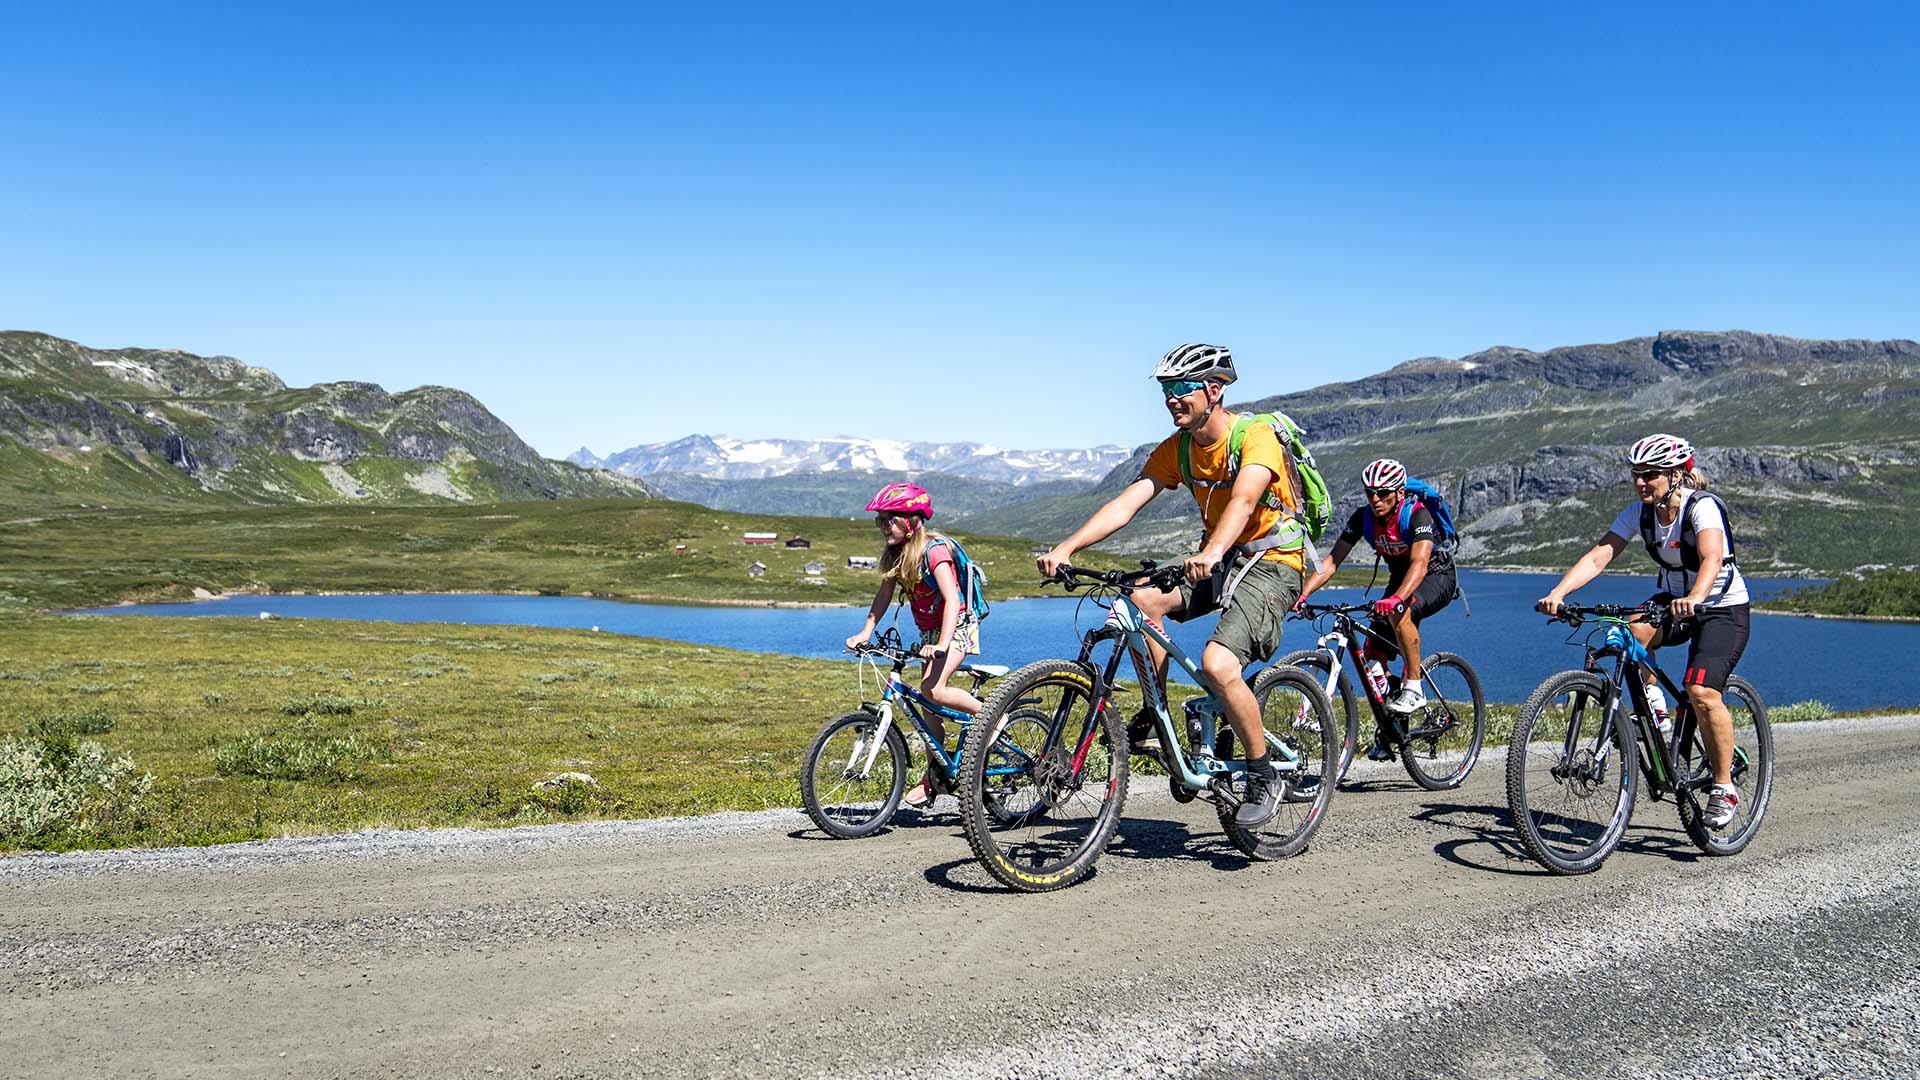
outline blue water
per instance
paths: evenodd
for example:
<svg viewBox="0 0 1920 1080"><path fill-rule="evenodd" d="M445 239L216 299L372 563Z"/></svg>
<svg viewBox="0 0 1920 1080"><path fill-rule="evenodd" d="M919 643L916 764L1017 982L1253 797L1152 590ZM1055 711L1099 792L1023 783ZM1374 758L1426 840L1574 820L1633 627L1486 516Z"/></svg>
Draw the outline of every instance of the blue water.
<svg viewBox="0 0 1920 1080"><path fill-rule="evenodd" d="M183 604L157 604L105 609L100 614L254 617L263 611L286 617L577 627L742 649L814 657L842 657L841 642L860 625L865 609L720 607L643 604L582 598L475 595L385 595L377 596L249 596ZM1775 704L1816 698L1843 710L1914 705L1920 702L1920 624L1869 623L1754 615L1752 640L1739 668ZM1467 597L1423 623L1423 646L1462 653L1477 667L1490 701L1519 701L1548 674L1578 665L1582 655L1578 646L1564 644L1569 630L1532 612L1531 603L1555 582L1553 576L1464 571L1461 578ZM1046 657L1074 655L1078 631L1096 625L1105 613L1074 598L999 601L982 627L987 661L1015 666ZM1580 602L1638 602L1651 592L1651 576L1605 576L1577 594ZM1172 626L1174 639L1196 660L1213 623L1211 617ZM1285 649L1311 647L1315 634L1303 622L1288 623ZM1805 583L1751 578L1748 587L1759 598ZM1685 649L1674 649L1663 657L1670 674L1678 675ZM1329 589L1320 594L1330 600L1358 599L1358 590ZM903 634L911 631L911 617L903 617Z"/></svg>

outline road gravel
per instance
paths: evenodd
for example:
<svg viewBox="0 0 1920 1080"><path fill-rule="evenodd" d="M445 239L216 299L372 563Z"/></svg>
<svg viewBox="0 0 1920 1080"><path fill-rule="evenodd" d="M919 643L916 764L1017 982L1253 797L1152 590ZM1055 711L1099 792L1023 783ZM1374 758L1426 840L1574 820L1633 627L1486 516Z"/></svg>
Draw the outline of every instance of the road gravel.
<svg viewBox="0 0 1920 1080"><path fill-rule="evenodd" d="M1004 892L972 861L948 799L866 841L826 841L796 812L515 829L378 832L190 849L0 859L0 1076L853 1077L1551 1077L1914 1077L1920 1065L1920 716L1779 727L1776 789L1764 831L1742 856L1708 859L1687 843L1671 804L1642 800L1625 844L1595 875L1551 877L1524 856L1507 825L1500 757L1489 757L1459 792L1424 793L1394 766L1361 762L1309 851L1283 863L1249 863L1222 837L1210 806L1175 804L1156 780L1136 783L1118 841L1083 885L1038 897Z"/></svg>

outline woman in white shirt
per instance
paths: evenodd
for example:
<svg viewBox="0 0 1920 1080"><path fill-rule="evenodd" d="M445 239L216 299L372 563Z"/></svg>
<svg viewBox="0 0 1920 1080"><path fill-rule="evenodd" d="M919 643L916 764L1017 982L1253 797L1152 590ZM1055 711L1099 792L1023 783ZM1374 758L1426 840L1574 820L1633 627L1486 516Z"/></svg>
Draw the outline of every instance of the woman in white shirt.
<svg viewBox="0 0 1920 1080"><path fill-rule="evenodd" d="M1739 799L1731 780L1733 745L1732 719L1721 696L1751 634L1748 590L1737 566L1724 502L1708 492L1707 480L1696 467L1693 447L1685 440L1669 434L1654 434L1637 441L1628 454L1637 500L1621 512L1605 535L1535 607L1554 615L1569 595L1595 578L1637 535L1659 567L1656 601L1668 604L1668 617L1660 622L1634 622L1630 630L1649 649L1685 643L1689 646L1684 686L1700 728L1714 780L1704 817L1709 828L1724 828L1735 816ZM1645 675L1649 701L1664 729L1666 700L1650 672Z"/></svg>

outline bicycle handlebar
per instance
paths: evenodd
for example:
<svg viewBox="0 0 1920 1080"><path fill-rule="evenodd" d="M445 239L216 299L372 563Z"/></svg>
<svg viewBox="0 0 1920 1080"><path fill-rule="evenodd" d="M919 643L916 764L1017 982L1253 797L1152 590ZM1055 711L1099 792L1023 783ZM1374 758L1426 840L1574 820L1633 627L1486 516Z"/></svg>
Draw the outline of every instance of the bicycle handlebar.
<svg viewBox="0 0 1920 1080"><path fill-rule="evenodd" d="M1354 604L1302 604L1288 612L1289 618L1314 619L1327 615L1350 615L1372 612L1375 601L1367 601ZM1407 607L1406 601L1402 601L1393 608L1395 614L1405 611Z"/></svg>
<svg viewBox="0 0 1920 1080"><path fill-rule="evenodd" d="M1664 616L1668 610L1668 605L1650 600L1636 605L1603 604L1591 605L1561 604L1557 612L1548 616L1549 620L1564 622L1576 627L1590 617L1619 619L1631 622L1640 619L1650 619Z"/></svg>
<svg viewBox="0 0 1920 1080"><path fill-rule="evenodd" d="M1184 567L1178 564L1144 566L1143 569L1130 571L1097 571L1061 564L1054 578L1047 581L1046 585L1057 583L1070 592L1082 587L1113 587L1128 592L1150 585L1164 591L1175 590L1184 579Z"/></svg>

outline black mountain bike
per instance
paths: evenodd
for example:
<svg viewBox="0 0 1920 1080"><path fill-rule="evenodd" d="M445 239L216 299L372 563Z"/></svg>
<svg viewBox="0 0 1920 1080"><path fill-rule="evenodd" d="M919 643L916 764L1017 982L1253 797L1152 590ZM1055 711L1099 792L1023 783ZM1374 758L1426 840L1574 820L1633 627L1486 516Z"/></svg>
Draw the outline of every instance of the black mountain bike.
<svg viewBox="0 0 1920 1080"><path fill-rule="evenodd" d="M1696 717L1685 694L1659 669L1628 629L1629 622L1661 617L1665 606L1652 603L1641 605L1564 605L1555 618L1578 629L1589 621L1600 624L1585 637L1586 658L1582 669L1552 675L1531 693L1515 723L1507 761L1507 790L1511 812L1526 850L1546 868L1561 875L1595 871L1620 842L1631 817L1640 781L1656 800L1674 795L1685 834L1705 853L1724 856L1742 851L1759 831L1768 805L1775 760L1766 707L1752 685L1736 674L1722 695L1733 720L1734 749L1731 779L1740 792L1736 817L1725 829L1713 830L1704 821L1705 802L1712 779ZM1653 671L1675 709L1670 737L1663 735L1652 719L1643 681L1635 671L1641 664Z"/></svg>
<svg viewBox="0 0 1920 1080"><path fill-rule="evenodd" d="M1478 675L1463 657L1447 652L1436 652L1424 657L1421 683L1428 703L1409 715L1387 710L1383 697L1362 674L1360 681L1377 728L1389 745L1398 745L1400 758L1410 777L1423 788L1436 791L1456 788L1468 777L1481 752L1485 734L1486 704ZM1353 648L1364 634L1391 645L1353 616L1371 610L1370 603L1342 605L1306 604L1290 616L1311 621L1320 633L1316 648L1283 655L1276 663L1300 667L1322 683L1344 723L1337 776L1344 780L1359 738L1358 702L1346 666L1359 664ZM1399 679L1390 676L1390 691Z"/></svg>

